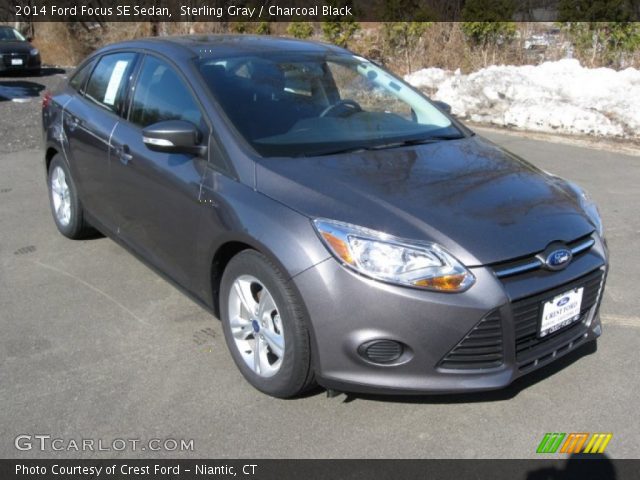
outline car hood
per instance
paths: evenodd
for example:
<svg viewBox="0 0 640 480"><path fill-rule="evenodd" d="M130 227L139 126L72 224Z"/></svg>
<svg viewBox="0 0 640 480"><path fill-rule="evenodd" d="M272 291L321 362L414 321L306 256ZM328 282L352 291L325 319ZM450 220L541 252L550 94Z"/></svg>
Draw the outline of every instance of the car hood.
<svg viewBox="0 0 640 480"><path fill-rule="evenodd" d="M350 223L385 232L402 238L438 242L468 266L488 264L524 256L543 250L553 241L568 242L592 232L594 228L581 207L579 201L563 180L549 175L513 154L478 136L409 147L308 158L265 158L258 162L256 174L257 189L266 195L312 218L321 217Z"/></svg>
<svg viewBox="0 0 640 480"><path fill-rule="evenodd" d="M29 53L32 48L31 44L27 42L17 41L0 41L0 54L7 53Z"/></svg>

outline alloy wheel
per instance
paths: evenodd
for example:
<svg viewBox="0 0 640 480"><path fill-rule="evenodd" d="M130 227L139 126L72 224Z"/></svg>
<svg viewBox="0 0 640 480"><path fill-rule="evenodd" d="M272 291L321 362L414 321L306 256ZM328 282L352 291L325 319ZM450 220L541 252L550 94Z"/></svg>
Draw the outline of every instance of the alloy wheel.
<svg viewBox="0 0 640 480"><path fill-rule="evenodd" d="M64 226L70 225L71 217L71 204L70 191L64 170L60 166L55 166L52 172L50 183L54 214L59 223Z"/></svg>
<svg viewBox="0 0 640 480"><path fill-rule="evenodd" d="M235 280L229 294L229 317L231 332L236 346L246 364L255 374L266 378L275 375L280 369L285 351L285 345L283 325L278 308L271 294L261 281L250 275L242 275Z"/></svg>

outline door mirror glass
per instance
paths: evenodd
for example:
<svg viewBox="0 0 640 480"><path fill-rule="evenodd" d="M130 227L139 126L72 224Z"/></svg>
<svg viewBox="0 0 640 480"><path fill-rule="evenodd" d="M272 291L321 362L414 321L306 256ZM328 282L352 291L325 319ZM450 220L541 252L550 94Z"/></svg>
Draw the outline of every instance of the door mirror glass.
<svg viewBox="0 0 640 480"><path fill-rule="evenodd" d="M150 150L169 153L188 153L198 155L203 155L207 148L201 145L202 138L202 134L195 125L187 121L181 120L168 120L155 123L143 129L142 134L144 143Z"/></svg>

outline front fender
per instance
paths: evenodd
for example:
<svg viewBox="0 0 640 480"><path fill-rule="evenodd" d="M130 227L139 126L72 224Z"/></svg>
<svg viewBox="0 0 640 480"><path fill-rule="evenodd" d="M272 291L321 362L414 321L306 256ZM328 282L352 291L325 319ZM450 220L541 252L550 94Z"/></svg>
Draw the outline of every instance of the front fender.
<svg viewBox="0 0 640 480"><path fill-rule="evenodd" d="M321 262L331 256L318 237L309 218L241 183L211 169L204 175L200 201L204 212L201 219L198 244L199 258L207 259L195 287L198 293L209 305L214 306L211 266L218 251L224 246L232 242L242 243L262 253L278 266L287 277L291 278Z"/></svg>

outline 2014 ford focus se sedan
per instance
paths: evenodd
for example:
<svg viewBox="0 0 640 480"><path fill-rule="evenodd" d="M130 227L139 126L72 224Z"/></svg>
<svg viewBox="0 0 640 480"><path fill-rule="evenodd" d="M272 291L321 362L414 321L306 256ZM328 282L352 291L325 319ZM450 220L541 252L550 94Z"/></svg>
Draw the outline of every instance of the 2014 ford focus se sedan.
<svg viewBox="0 0 640 480"><path fill-rule="evenodd" d="M280 398L297 395L316 383L338 391L416 393L459 392L499 388L597 338L602 333L598 312L607 271L607 251L597 207L578 186L539 169L473 133L449 115L445 106L434 102L373 62L334 46L287 39L245 36L142 39L106 47L87 58L57 91L44 97L45 162L53 217L62 235L79 239L95 228L125 246L220 318L231 356L248 382L261 391Z"/></svg>

